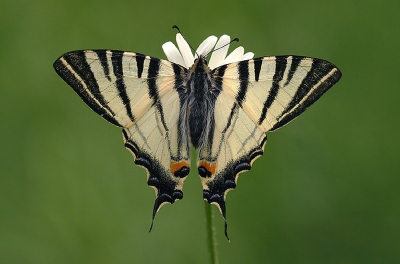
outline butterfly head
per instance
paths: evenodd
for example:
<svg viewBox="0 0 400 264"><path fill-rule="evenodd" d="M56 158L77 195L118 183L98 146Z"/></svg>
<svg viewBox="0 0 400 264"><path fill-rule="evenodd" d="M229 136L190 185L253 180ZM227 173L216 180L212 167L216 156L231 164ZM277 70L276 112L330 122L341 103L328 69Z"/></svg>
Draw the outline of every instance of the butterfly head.
<svg viewBox="0 0 400 264"><path fill-rule="evenodd" d="M208 65L207 59L202 55L201 55L195 59L193 65L189 68L189 72L190 74L197 73L208 73L211 71Z"/></svg>

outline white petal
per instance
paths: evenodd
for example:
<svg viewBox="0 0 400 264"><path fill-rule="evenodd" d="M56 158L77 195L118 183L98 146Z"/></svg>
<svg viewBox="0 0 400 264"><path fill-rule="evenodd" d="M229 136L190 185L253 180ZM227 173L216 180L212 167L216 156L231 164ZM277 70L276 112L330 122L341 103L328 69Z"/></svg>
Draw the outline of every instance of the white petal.
<svg viewBox="0 0 400 264"><path fill-rule="evenodd" d="M162 48L167 57L168 60L175 63L183 66L186 67L183 59L181 54L175 45L171 42L167 42L162 45Z"/></svg>
<svg viewBox="0 0 400 264"><path fill-rule="evenodd" d="M225 35L221 36L216 45L214 49L217 49L225 44L226 46L212 53L209 64L209 66L212 70L213 69L219 66L221 66L224 60L229 48L229 45L226 45L227 44L230 42L230 38L228 35Z"/></svg>
<svg viewBox="0 0 400 264"><path fill-rule="evenodd" d="M195 58L197 58L197 54L204 56L206 55L212 50L216 43L218 39L216 36L210 36L202 42L199 46L196 51Z"/></svg>
<svg viewBox="0 0 400 264"><path fill-rule="evenodd" d="M249 60L253 58L254 57L254 53L250 52L248 52L244 54L242 58L242 60Z"/></svg>
<svg viewBox="0 0 400 264"><path fill-rule="evenodd" d="M234 62L241 61L244 53L244 48L240 46L241 47L238 47L227 56L223 64L226 64Z"/></svg>
<svg viewBox="0 0 400 264"><path fill-rule="evenodd" d="M176 40L180 51L185 62L185 67L188 68L193 65L194 61L194 58L191 50L190 47L186 41L179 32L176 36Z"/></svg>

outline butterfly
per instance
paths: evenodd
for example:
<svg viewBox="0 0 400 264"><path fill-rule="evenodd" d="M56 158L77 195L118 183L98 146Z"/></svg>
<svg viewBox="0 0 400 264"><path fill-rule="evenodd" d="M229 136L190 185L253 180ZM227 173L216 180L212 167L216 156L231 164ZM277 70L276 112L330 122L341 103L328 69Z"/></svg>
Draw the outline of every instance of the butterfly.
<svg viewBox="0 0 400 264"><path fill-rule="evenodd" d="M225 34L216 45L209 64L206 57L217 41L215 37L210 37L201 44L194 57L180 33L176 36L180 51L171 43L166 43L163 47L171 61L156 58L138 53L113 50L79 50L66 53L54 62L54 67L59 76L72 87L87 105L109 122L122 128L125 147L133 154L135 163L147 170L147 184L155 190L156 197L152 215L152 227L156 214L162 205L172 203L183 198L183 184L190 171L190 144L198 151L197 164L197 171L201 179L204 200L218 207L225 221L225 234L227 238L226 209L226 194L236 187L238 174L251 169L253 162L262 155L267 140L266 132L273 131L285 125L298 116L317 100L341 78L341 73L336 66L326 60L300 56L274 56L254 58L252 53L244 54L240 47L229 56L225 58L229 43Z"/></svg>

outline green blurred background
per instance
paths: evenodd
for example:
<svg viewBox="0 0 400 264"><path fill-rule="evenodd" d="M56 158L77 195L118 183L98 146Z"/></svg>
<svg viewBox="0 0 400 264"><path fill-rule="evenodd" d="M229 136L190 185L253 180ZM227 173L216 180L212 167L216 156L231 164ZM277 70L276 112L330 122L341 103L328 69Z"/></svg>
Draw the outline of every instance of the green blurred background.
<svg viewBox="0 0 400 264"><path fill-rule="evenodd" d="M344 74L342 80L305 114L291 124L269 135L264 155L254 163L253 170L241 175L237 189L228 195L227 210L231 243L223 236L223 221L214 207L220 263L400 263L400 218L399 113L400 89L399 85L400 37L399 1L183 1L75 1L18 0L0 2L0 99L0 263L208 263L201 183L194 169L185 183L185 199L162 208L157 216L153 231L148 234L155 192L146 185L146 172L134 164L131 154L124 149L120 129L110 125L88 108L73 91L53 70L52 63L61 55L70 50L103 48L136 51L165 59L161 46L165 41L175 41L176 31L170 27L177 23L192 46L196 46L209 35L239 37L241 45L258 56L295 54L323 58L336 64Z"/></svg>

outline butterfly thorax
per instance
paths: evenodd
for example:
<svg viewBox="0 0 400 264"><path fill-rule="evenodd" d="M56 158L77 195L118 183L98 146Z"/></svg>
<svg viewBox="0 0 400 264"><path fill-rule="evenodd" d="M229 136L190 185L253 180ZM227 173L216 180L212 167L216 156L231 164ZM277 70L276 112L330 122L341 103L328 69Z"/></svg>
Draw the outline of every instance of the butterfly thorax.
<svg viewBox="0 0 400 264"><path fill-rule="evenodd" d="M205 57L200 56L189 69L188 73L187 84L188 94L187 115L191 141L192 145L196 148L200 148L202 144L207 139L210 130L210 126L213 122L212 109L212 101L210 98L212 88L211 75L211 71L206 62Z"/></svg>

